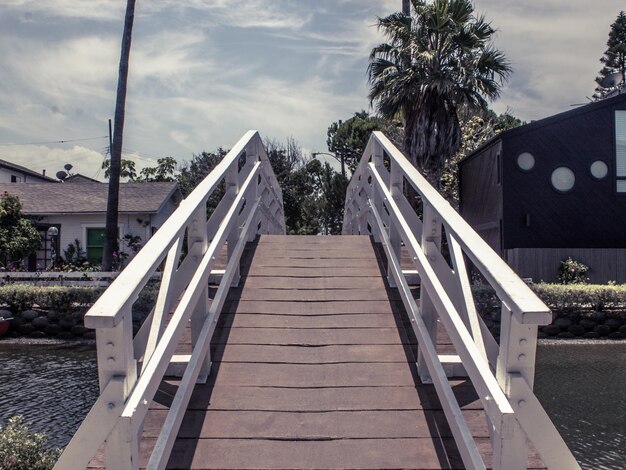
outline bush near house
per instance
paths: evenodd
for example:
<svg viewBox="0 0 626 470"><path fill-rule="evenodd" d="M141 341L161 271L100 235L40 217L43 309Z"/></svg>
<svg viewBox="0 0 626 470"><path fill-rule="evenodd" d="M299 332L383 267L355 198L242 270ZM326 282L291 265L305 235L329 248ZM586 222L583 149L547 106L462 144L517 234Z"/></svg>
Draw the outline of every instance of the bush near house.
<svg viewBox="0 0 626 470"><path fill-rule="evenodd" d="M552 324L540 327L540 336L567 338L579 337L592 338L626 339L626 284L618 285L559 284L538 283L529 285L533 291L553 311L553 320ZM499 334L499 324L501 303L495 292L489 285L477 284L472 287L477 309L495 337Z"/></svg>
<svg viewBox="0 0 626 470"><path fill-rule="evenodd" d="M9 334L13 336L25 336L34 338L54 337L60 339L95 339L95 332L84 327L84 315L104 291L104 287L39 286L17 284L0 286L0 310L0 316L13 318ZM158 292L159 282L150 281L140 293L138 299L133 306L133 327L136 332L150 312L155 303Z"/></svg>

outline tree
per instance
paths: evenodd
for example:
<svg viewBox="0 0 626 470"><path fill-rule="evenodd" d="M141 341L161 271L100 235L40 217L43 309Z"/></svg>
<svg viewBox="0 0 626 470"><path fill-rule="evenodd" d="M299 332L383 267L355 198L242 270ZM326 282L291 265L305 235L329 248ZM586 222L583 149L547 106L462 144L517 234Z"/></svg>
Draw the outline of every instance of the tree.
<svg viewBox="0 0 626 470"><path fill-rule="evenodd" d="M606 97L606 95L624 86L624 75L626 71L626 13L621 10L615 21L611 26L607 43L608 47L603 56L600 60L604 65L596 79L597 86L594 94L594 98L599 99Z"/></svg>
<svg viewBox="0 0 626 470"><path fill-rule="evenodd" d="M136 179L137 175L134 161L125 159L121 159L120 163L119 178L126 178L131 181L133 181ZM101 167L104 171L105 169L104 176L106 179L110 179L111 175L111 159L105 159L102 163Z"/></svg>
<svg viewBox="0 0 626 470"><path fill-rule="evenodd" d="M182 163L177 179L183 196L187 197L196 187L221 161L228 152L228 151L220 147L214 152L208 152L204 151L199 154L194 154L191 161Z"/></svg>
<svg viewBox="0 0 626 470"><path fill-rule="evenodd" d="M396 138L398 127L395 123L387 119L381 117L371 116L365 111L355 112L353 117L345 121L340 120L331 124L328 129L327 134L327 144L329 151L334 152L336 156L344 161L351 171L355 170L368 142L372 132L377 130L382 131L392 139Z"/></svg>
<svg viewBox="0 0 626 470"><path fill-rule="evenodd" d="M380 114L388 119L401 118L404 123L404 149L412 163L420 170L433 186L439 188L445 162L457 152L461 143L461 133L458 111L463 106L485 110L488 99L498 98L503 81L508 78L511 68L503 53L493 47L490 42L495 31L482 15L475 16L471 0L435 0L431 2L412 0L413 16L397 13L379 19L378 26L389 41L372 48L368 70L370 89L369 98Z"/></svg>
<svg viewBox="0 0 626 470"><path fill-rule="evenodd" d="M30 220L25 217L22 212L22 207L18 198L5 192L0 198L0 265L5 268L9 267L20 262L24 258L34 253L41 246L41 237L38 231L33 225Z"/></svg>
<svg viewBox="0 0 626 470"><path fill-rule="evenodd" d="M137 182L171 182L176 181L176 173L177 161L172 157L166 157L157 159L157 167L147 167L142 169L136 179Z"/></svg>
<svg viewBox="0 0 626 470"><path fill-rule="evenodd" d="M113 261L113 254L117 249L119 194L119 182L121 169L122 139L125 115L125 105L130 51L134 18L135 0L127 0L126 14L122 40L114 121L114 129L111 153L110 174L108 192L106 222L102 267L103 271L111 271Z"/></svg>

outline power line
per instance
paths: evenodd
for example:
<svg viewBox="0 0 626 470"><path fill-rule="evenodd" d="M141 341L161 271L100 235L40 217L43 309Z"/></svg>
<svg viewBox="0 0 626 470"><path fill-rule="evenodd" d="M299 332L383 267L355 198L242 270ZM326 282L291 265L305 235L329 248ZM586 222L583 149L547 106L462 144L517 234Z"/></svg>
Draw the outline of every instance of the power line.
<svg viewBox="0 0 626 470"><path fill-rule="evenodd" d="M0 143L0 146L20 146L33 145L56 144L60 144L78 142L86 141L95 140L106 138L109 136L99 136L97 137L93 137L76 139L72 139L53 141L34 142L22 143Z"/></svg>

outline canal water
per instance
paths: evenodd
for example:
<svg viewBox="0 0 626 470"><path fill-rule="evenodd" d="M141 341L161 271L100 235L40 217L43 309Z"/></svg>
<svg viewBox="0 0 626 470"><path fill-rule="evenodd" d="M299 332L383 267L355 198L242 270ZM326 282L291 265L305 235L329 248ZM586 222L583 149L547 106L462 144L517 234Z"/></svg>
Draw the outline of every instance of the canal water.
<svg viewBox="0 0 626 470"><path fill-rule="evenodd" d="M615 470L626 468L626 343L589 343L559 342L540 344L537 352L536 393L584 469L595 470ZM65 446L96 399L98 393L95 349L91 346L9 345L0 343L0 422L4 425L9 417L16 414L23 415L31 430L48 434L53 445Z"/></svg>

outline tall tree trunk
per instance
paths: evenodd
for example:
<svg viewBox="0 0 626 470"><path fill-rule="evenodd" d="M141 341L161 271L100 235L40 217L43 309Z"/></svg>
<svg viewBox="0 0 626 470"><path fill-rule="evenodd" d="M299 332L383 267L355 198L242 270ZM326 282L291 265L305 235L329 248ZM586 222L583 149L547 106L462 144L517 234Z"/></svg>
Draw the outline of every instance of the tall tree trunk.
<svg viewBox="0 0 626 470"><path fill-rule="evenodd" d="M409 16L410 14L410 0L402 0L402 13L405 15Z"/></svg>
<svg viewBox="0 0 626 470"><path fill-rule="evenodd" d="M129 61L135 5L135 0L127 0L126 14L122 40L116 103L114 119L114 134L111 155L110 172L108 192L105 236L102 266L103 271L112 271L113 254L118 248L118 223L119 189L123 133Z"/></svg>

